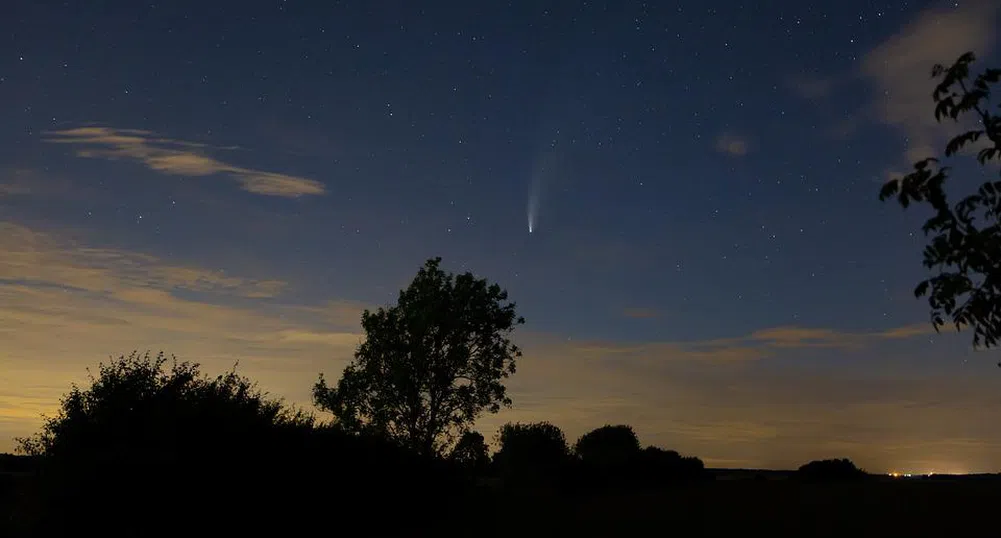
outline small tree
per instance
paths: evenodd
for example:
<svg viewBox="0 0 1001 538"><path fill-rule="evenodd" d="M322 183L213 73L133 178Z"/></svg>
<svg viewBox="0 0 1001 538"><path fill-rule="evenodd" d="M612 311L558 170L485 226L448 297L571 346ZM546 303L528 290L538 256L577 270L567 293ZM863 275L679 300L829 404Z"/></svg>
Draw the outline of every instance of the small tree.
<svg viewBox="0 0 1001 538"><path fill-rule="evenodd" d="M640 442L630 425L605 425L582 436L576 443L574 449L576 454L585 463L591 463L601 465L619 465L627 463L638 455L641 449Z"/></svg>
<svg viewBox="0 0 1001 538"><path fill-rule="evenodd" d="M450 460L471 472L477 474L486 469L490 462L490 457L484 436L480 433L475 431L466 431L455 445L449 455Z"/></svg>
<svg viewBox="0 0 1001 538"><path fill-rule="evenodd" d="M919 283L914 292L917 297L928 295L932 323L936 330L945 325L947 317L960 330L966 327L973 328L973 346L995 347L1001 334L1001 220L1001 181L989 181L954 205L949 204L944 185L950 168L938 166L938 159L930 158L915 163L913 172L904 177L886 182L880 193L881 201L894 197L904 209L913 203L928 204L934 212L921 229L931 239L924 251L924 265L929 269L937 271L936 275ZM989 102L991 86L1001 80L1001 69L988 69L970 81L970 65L975 59L973 52L962 55L950 68L934 65L931 76L940 80L932 95L937 120L947 117L955 121L965 120L971 113L976 119L976 127L955 137L945 147L945 157L952 157L971 143L984 142L975 159L982 165L1001 157L1001 116L992 113Z"/></svg>
<svg viewBox="0 0 1001 538"><path fill-rule="evenodd" d="M351 431L372 431L391 438L422 454L440 455L455 442L484 411L494 413L511 404L502 380L515 372L515 362L522 352L508 339L515 326L525 321L515 313L515 304L507 301L507 291L468 272L457 276L440 269L440 257L427 261L408 288L400 292L397 305L363 313L361 323L367 337L355 353L355 360L345 368L336 388L327 386L322 373L313 391L314 402L319 408L332 412L339 424Z"/></svg>

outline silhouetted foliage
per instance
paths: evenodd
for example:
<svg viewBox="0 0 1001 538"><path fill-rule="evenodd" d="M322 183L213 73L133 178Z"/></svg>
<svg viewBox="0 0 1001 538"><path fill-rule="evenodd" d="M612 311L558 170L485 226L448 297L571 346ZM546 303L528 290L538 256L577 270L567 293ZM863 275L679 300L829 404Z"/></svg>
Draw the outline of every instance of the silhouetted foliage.
<svg viewBox="0 0 1001 538"><path fill-rule="evenodd" d="M499 447L493 458L494 465L505 479L515 481L523 481L527 479L549 480L558 478L565 469L571 454L562 430L549 422L525 423L509 423L502 426L497 435Z"/></svg>
<svg viewBox="0 0 1001 538"><path fill-rule="evenodd" d="M579 462L573 479L575 489L656 489L678 484L704 480L711 478L700 459L695 457L684 457L674 451L664 450L657 447L648 447L642 450L637 449L626 457L593 461L583 460Z"/></svg>
<svg viewBox="0 0 1001 538"><path fill-rule="evenodd" d="M178 432L190 435L185 441L198 444L200 449L214 448L207 441L237 434L248 435L266 428L312 426L313 418L300 410L290 410L279 400L271 400L248 380L231 371L214 379L201 376L197 363L171 361L162 353L155 355L134 353L100 365L98 377L90 376L91 386L85 391L74 385L62 401L57 415L46 419L40 432L33 437L18 439L20 451L27 455L75 458L87 454L128 449L139 443L149 450L143 457L154 459L157 452L177 450Z"/></svg>
<svg viewBox="0 0 1001 538"><path fill-rule="evenodd" d="M355 353L355 360L345 368L336 388L328 387L322 375L313 390L315 405L333 413L340 425L350 431L370 431L389 437L423 454L443 454L484 411L494 413L511 403L502 381L515 371L515 361L522 353L508 338L515 326L525 321L515 313L515 304L507 301L507 291L469 273L455 275L439 269L440 257L427 261L408 288L400 292L397 305L362 314L362 325L367 337Z"/></svg>
<svg viewBox="0 0 1001 538"><path fill-rule="evenodd" d="M954 205L950 205L944 187L950 168L940 166L937 158L928 158L915 163L913 172L902 178L888 181L879 192L881 201L894 197L904 209L915 203L928 204L934 212L921 229L930 240L923 253L925 266L938 274L919 283L915 289L916 297L928 296L932 323L936 330L945 325L948 317L958 330L972 326L974 346L994 347L1001 336L1001 228L998 217L1001 212L1001 181L988 181ZM1001 157L1001 116L992 113L989 102L991 86L1001 80L1001 69L988 69L971 80L970 66L976 57L971 51L959 57L952 66L934 65L931 77L940 79L932 95L936 120L947 118L959 122L973 115L973 128L953 138L945 147L945 157L951 157L977 141L982 143L975 158L982 166Z"/></svg>
<svg viewBox="0 0 1001 538"><path fill-rule="evenodd" d="M453 448L449 456L449 460L457 464L467 471L477 475L485 471L488 467L490 463L490 456L484 437L481 433L474 431L466 431Z"/></svg>
<svg viewBox="0 0 1001 538"><path fill-rule="evenodd" d="M639 440L630 425L605 425L583 435L576 443L574 447L575 454L585 463L599 465L622 465L634 459L639 453L641 449Z"/></svg>
<svg viewBox="0 0 1001 538"><path fill-rule="evenodd" d="M671 450L665 450L658 447L651 446L644 449L639 457L639 467L642 471L642 475L647 483L652 485L705 480L711 478L700 458L692 456L681 456L678 452Z"/></svg>
<svg viewBox="0 0 1001 538"><path fill-rule="evenodd" d="M854 481L866 479L868 475L865 471L859 468L848 458L841 459L829 459L812 461L799 467L796 473L796 478L803 481L816 482L833 482Z"/></svg>
<svg viewBox="0 0 1001 538"><path fill-rule="evenodd" d="M27 473L34 472L37 468L39 461L39 457L20 454L5 454L0 454L0 473Z"/></svg>
<svg viewBox="0 0 1001 538"><path fill-rule="evenodd" d="M202 375L195 364L135 353L103 365L87 390L74 386L62 401L57 415L47 419L38 435L21 441L21 450L40 456L39 481L23 522L41 537L83 533L104 536L175 536L216 532L231 535L247 532L262 533L262 525L281 525L285 532L312 527L306 513L349 513L369 506L367 500L378 495L383 508L401 513L422 508L425 498L415 494L418 488L438 503L450 490L448 468L424 460L378 438L347 433L339 429L315 425L311 416L288 407L257 390L254 384L233 371L212 379ZM369 525L393 524L389 519Z"/></svg>

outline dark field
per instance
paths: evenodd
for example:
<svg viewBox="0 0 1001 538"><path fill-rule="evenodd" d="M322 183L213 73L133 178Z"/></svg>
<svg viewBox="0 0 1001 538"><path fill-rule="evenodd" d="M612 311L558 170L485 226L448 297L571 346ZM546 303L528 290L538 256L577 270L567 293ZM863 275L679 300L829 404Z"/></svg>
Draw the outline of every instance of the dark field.
<svg viewBox="0 0 1001 538"><path fill-rule="evenodd" d="M800 537L999 536L997 512L1001 498L1001 480L993 478L881 479L860 483L810 484L790 479L768 480L726 480L675 486L653 492L609 492L589 494L516 493L488 489L463 498L473 503L462 509L449 502L441 502L441 514L425 513L416 517L454 522L428 536L502 536L514 538L521 536L617 537L624 536L791 536ZM12 493L31 483L23 478L11 480L6 476L3 512L5 518L18 516L12 512ZM335 510L313 522L322 529L326 517L337 519ZM11 535L11 528L0 524L0 535Z"/></svg>
<svg viewBox="0 0 1001 538"><path fill-rule="evenodd" d="M575 498L540 495L518 499L506 498L494 521L482 520L479 535L500 536L535 535L550 530L562 536L737 536L748 532L758 536L828 536L851 537L886 536L1000 536L998 513L1001 496L1001 480L936 481L895 480L852 484L804 484L791 481L724 481L687 486L655 493L606 494Z"/></svg>

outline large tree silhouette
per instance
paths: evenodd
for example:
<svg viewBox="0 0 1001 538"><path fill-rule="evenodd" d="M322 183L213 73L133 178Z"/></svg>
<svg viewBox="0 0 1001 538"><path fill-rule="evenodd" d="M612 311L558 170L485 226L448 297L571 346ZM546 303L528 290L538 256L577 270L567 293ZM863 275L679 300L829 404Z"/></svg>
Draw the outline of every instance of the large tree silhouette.
<svg viewBox="0 0 1001 538"><path fill-rule="evenodd" d="M950 168L939 166L939 159L929 158L915 163L913 172L902 178L889 181L881 189L880 200L894 197L905 209L913 203L930 205L934 213L921 228L930 239L923 253L924 265L938 274L919 283L914 291L917 297L928 295L932 323L937 331L949 317L957 329L972 328L974 346L991 347L997 345L1001 332L1001 211L1001 181L986 181L972 194L951 205L943 188ZM946 158L955 155L971 144L980 143L975 159L983 166L1001 157L1001 117L991 112L990 98L991 86L999 81L1001 70L989 69L971 79L970 66L976 57L970 52L963 55L950 67L935 65L931 75L939 81L932 94L937 121L945 118L969 124L973 127L949 141L944 151Z"/></svg>
<svg viewBox="0 0 1001 538"><path fill-rule="evenodd" d="M328 387L322 374L313 391L315 405L333 413L339 424L348 431L367 431L385 435L422 454L439 455L453 444L483 412L494 412L511 403L502 381L515 371L515 360L522 354L509 338L515 326L524 322L515 312L515 304L507 301L507 291L467 272L458 276L440 269L441 257L427 260L407 289L401 291L396 305L362 313L362 325L367 337L356 351L354 361L346 367L336 387Z"/></svg>

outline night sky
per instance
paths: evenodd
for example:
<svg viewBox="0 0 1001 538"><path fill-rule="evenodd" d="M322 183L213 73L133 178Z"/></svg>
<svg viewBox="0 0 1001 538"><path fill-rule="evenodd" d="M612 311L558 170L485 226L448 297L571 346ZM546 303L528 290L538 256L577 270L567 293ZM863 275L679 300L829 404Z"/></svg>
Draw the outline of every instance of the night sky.
<svg viewBox="0 0 1001 538"><path fill-rule="evenodd" d="M253 0L68 2L5 0L0 15L0 451L13 450L13 437L33 432L70 386L110 355L160 348L217 375L234 364L273 394L307 405L318 372L336 379L360 338L359 311L392 302L427 257L442 256L447 270L474 272L506 286L527 321L516 338L526 352L510 385L515 406L478 424L488 438L506 421L550 420L572 439L605 423L631 423L644 442L699 456L710 466L791 468L824 457L849 457L869 471L956 472L1001 470L1001 377L995 352L972 352L967 334L933 334L926 305L911 293L922 276L920 224L927 215L877 201L879 184L946 140L932 115L930 67L973 49L986 64L999 65L1001 3L896 1L462 2Z"/></svg>

